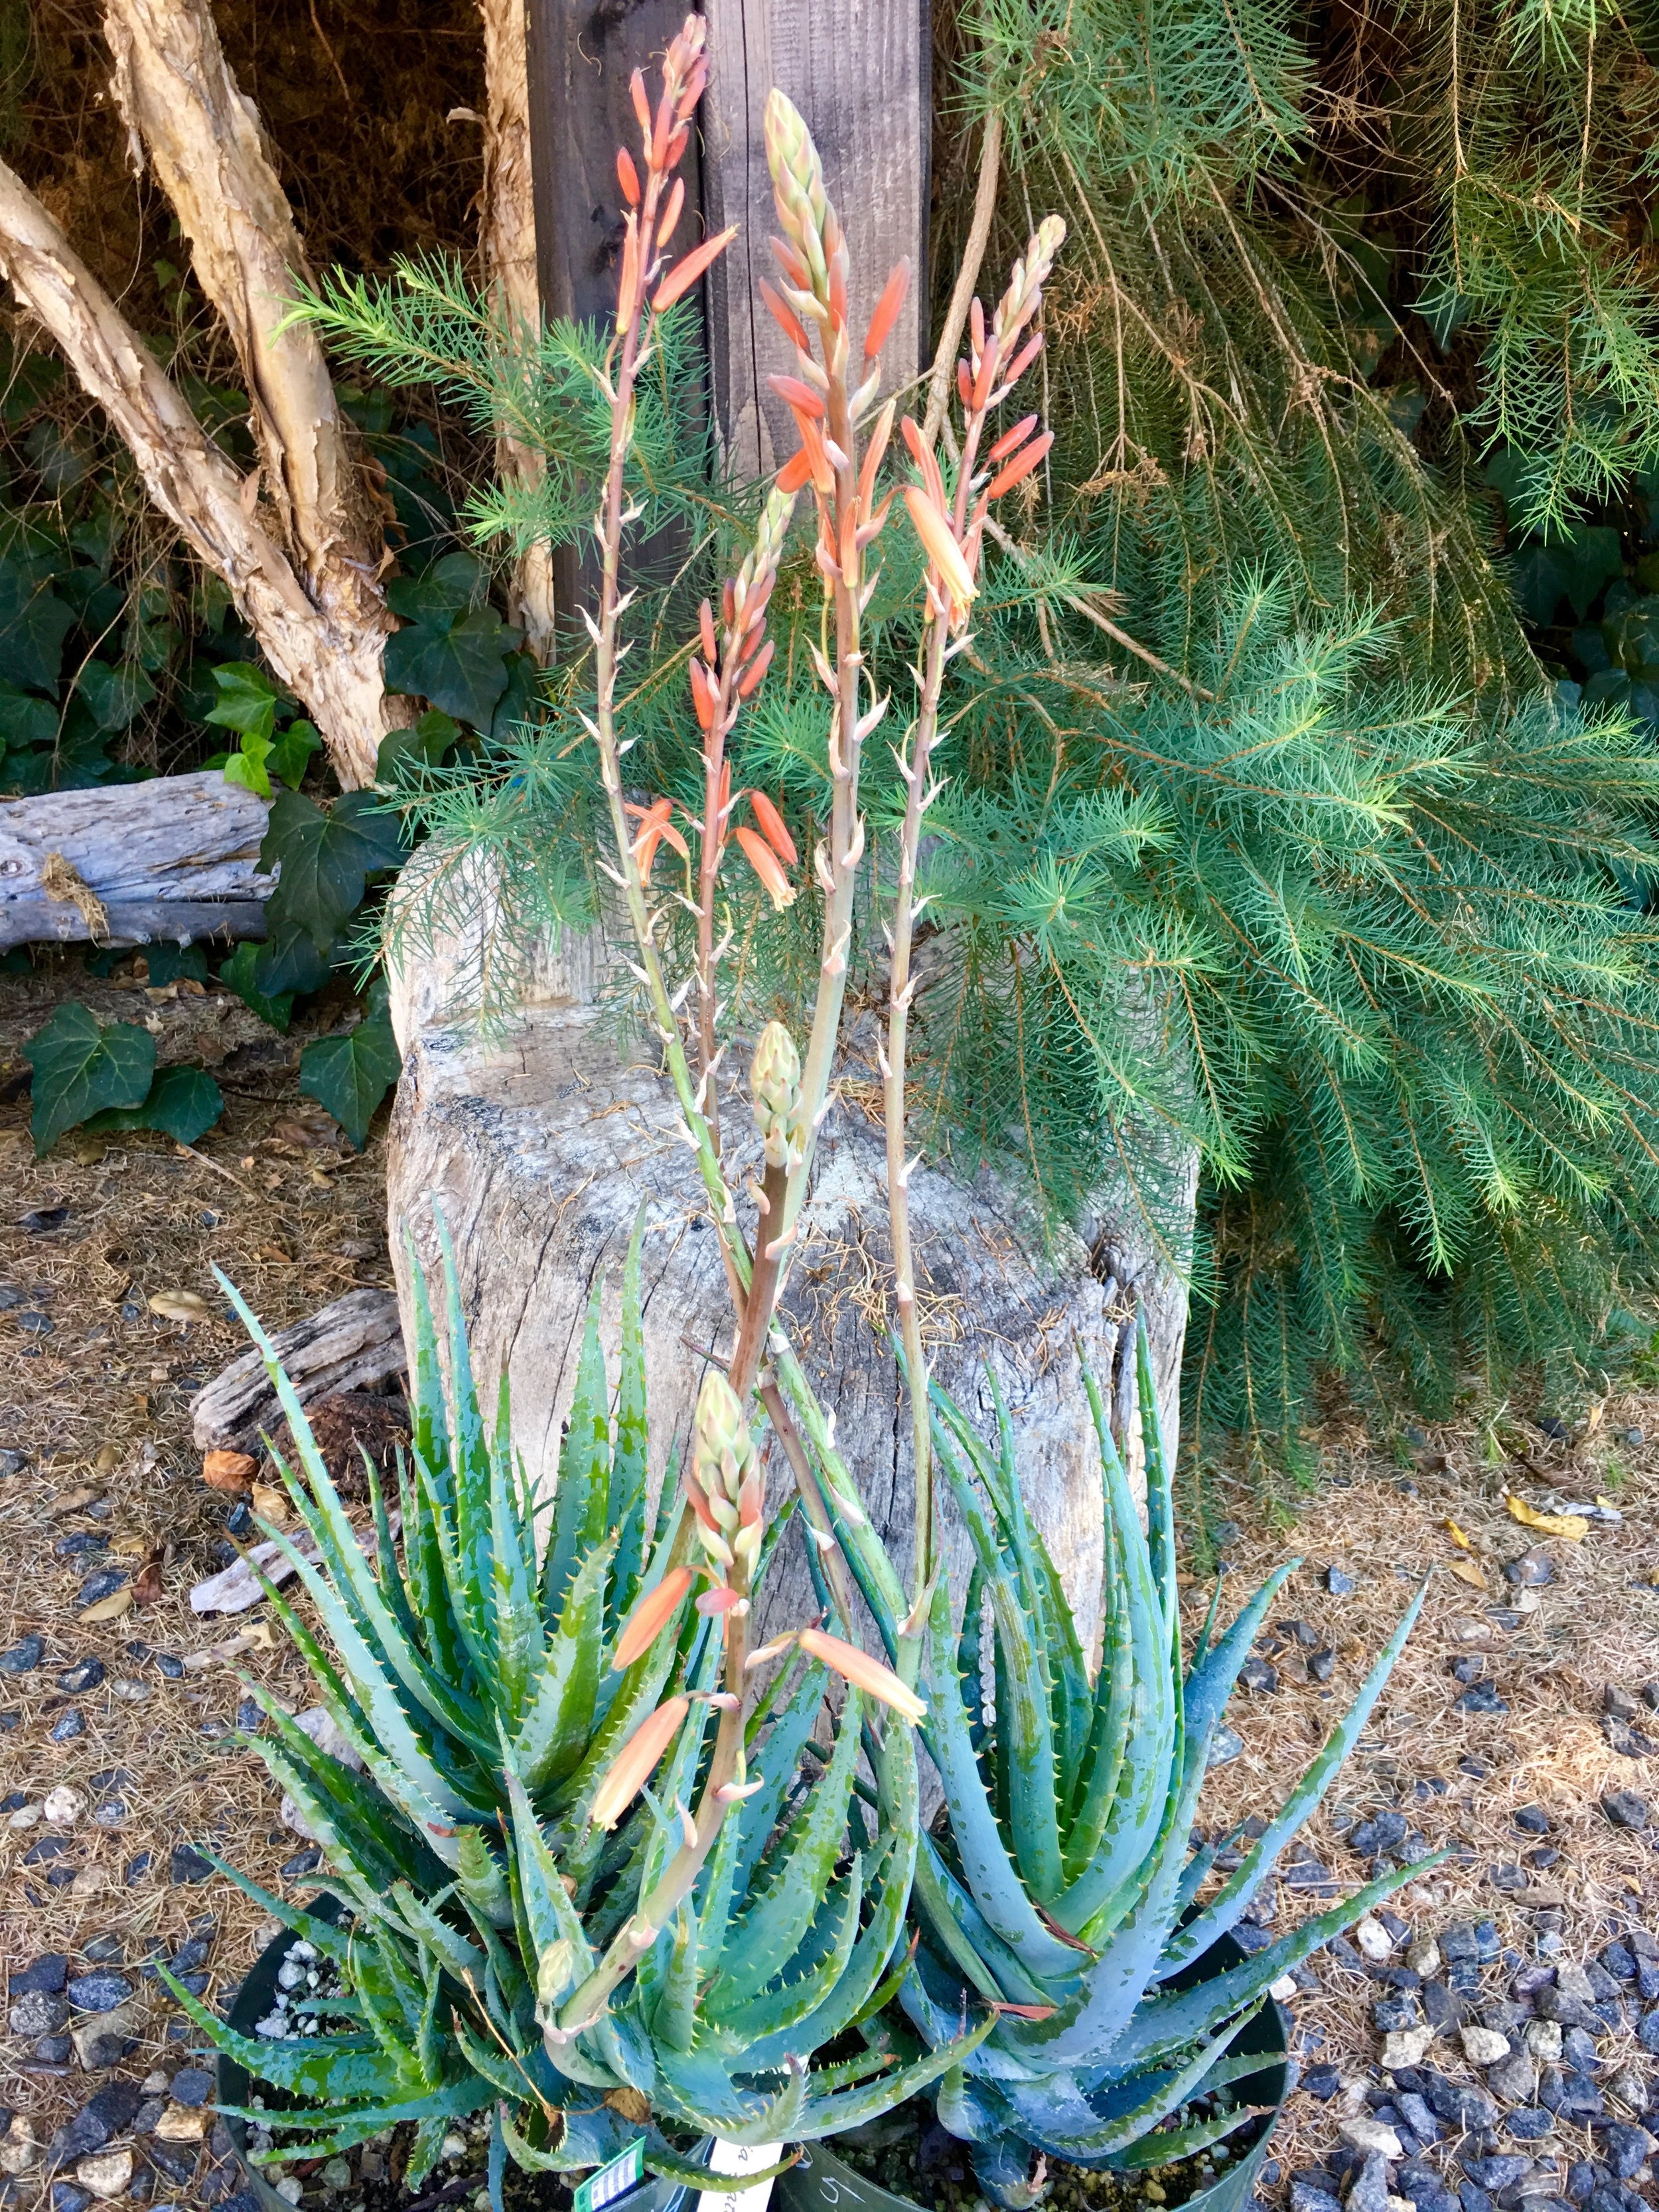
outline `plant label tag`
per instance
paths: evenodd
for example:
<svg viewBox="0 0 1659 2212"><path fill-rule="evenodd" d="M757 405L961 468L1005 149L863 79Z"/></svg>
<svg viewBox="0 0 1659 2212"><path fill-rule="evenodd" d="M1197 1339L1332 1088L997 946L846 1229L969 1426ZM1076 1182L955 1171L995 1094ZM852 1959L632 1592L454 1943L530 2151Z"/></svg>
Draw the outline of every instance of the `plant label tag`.
<svg viewBox="0 0 1659 2212"><path fill-rule="evenodd" d="M602 2212L632 2191L642 2178L644 2136L637 2138L619 2154L579 2185L574 2193L574 2212Z"/></svg>
<svg viewBox="0 0 1659 2212"><path fill-rule="evenodd" d="M760 2145L739 2145L716 2136L711 2147L708 2165L714 2174L737 2177L777 2164L782 2154L782 2142ZM745 2187L704 2189L699 2196L697 2212L766 2212L774 2184L771 2179Z"/></svg>

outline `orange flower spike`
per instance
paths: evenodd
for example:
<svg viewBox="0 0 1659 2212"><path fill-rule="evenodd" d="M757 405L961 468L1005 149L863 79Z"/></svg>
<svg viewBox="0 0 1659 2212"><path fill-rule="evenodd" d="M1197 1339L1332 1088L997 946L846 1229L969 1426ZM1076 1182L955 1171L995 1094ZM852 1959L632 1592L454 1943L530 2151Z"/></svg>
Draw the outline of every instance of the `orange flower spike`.
<svg viewBox="0 0 1659 2212"><path fill-rule="evenodd" d="M975 295L971 301L969 313L969 326L973 352L975 356L981 355L985 346L986 325L982 302Z"/></svg>
<svg viewBox="0 0 1659 2212"><path fill-rule="evenodd" d="M684 202L684 185L683 179L676 179L667 204L666 209L657 232L657 245L659 250L666 245L677 228Z"/></svg>
<svg viewBox="0 0 1659 2212"><path fill-rule="evenodd" d="M800 351L811 354L811 343L805 327L769 280L762 277L759 281L758 289L769 312L782 331Z"/></svg>
<svg viewBox="0 0 1659 2212"><path fill-rule="evenodd" d="M865 360L872 361L881 353L908 295L911 275L911 261L905 256L894 267L871 318L863 348Z"/></svg>
<svg viewBox="0 0 1659 2212"><path fill-rule="evenodd" d="M902 426L902 434L912 458L922 473L924 486L934 505L943 512L947 505L941 476L935 456L923 441L921 431L912 417L906 416Z"/></svg>
<svg viewBox="0 0 1659 2212"><path fill-rule="evenodd" d="M649 157L652 168L661 174L671 166L668 157L669 143L674 130L675 116L668 94L665 90L659 101L653 130Z"/></svg>
<svg viewBox="0 0 1659 2212"><path fill-rule="evenodd" d="M747 700L758 690L774 656L776 640L769 637L763 648L744 672L738 686L738 693L740 699Z"/></svg>
<svg viewBox="0 0 1659 2212"><path fill-rule="evenodd" d="M736 825L733 833L771 900L775 911L781 912L793 904L797 895L785 874L775 855L762 836L744 825Z"/></svg>
<svg viewBox="0 0 1659 2212"><path fill-rule="evenodd" d="M676 130L666 148L665 170L672 173L677 167L683 158L689 144L689 129L682 127Z"/></svg>
<svg viewBox="0 0 1659 2212"><path fill-rule="evenodd" d="M790 493L797 492L807 483L812 474L811 458L804 447L791 458L778 473L775 483L781 490Z"/></svg>
<svg viewBox="0 0 1659 2212"><path fill-rule="evenodd" d="M783 273L792 288L799 291L811 291L811 272L804 258L790 242L775 236L769 236L768 242Z"/></svg>
<svg viewBox="0 0 1659 2212"><path fill-rule="evenodd" d="M748 795L757 822L768 842L781 860L790 865L797 864L799 856L797 849L781 813L765 793L758 789L751 789Z"/></svg>
<svg viewBox="0 0 1659 2212"><path fill-rule="evenodd" d="M699 608L700 638L706 663L711 672L717 664L717 646L712 610L709 601L705 598Z"/></svg>
<svg viewBox="0 0 1659 2212"><path fill-rule="evenodd" d="M684 1563L671 1569L659 1583L636 1604L619 1636L611 1662L611 1671L623 1671L653 1646L676 1615L694 1580L693 1570Z"/></svg>
<svg viewBox="0 0 1659 2212"><path fill-rule="evenodd" d="M631 325L637 305L639 264L637 221L631 210L628 216L621 264L617 316L618 328L624 331Z"/></svg>
<svg viewBox="0 0 1659 2212"><path fill-rule="evenodd" d="M702 244L674 264L659 286L652 303L653 313L661 313L693 286L738 234L735 224Z"/></svg>
<svg viewBox="0 0 1659 2212"><path fill-rule="evenodd" d="M989 499L998 498L1033 471L1043 460L1054 441L1054 433L1049 431L1035 440L1016 456L993 480L988 489L986 496Z"/></svg>
<svg viewBox="0 0 1659 2212"><path fill-rule="evenodd" d="M973 385L972 404L975 411L983 410L994 386L1000 345L994 334L983 350Z"/></svg>
<svg viewBox="0 0 1659 2212"><path fill-rule="evenodd" d="M702 662L693 657L689 665L689 676L696 714L700 726L705 732L712 730L715 720L718 702L709 673Z"/></svg>
<svg viewBox="0 0 1659 2212"><path fill-rule="evenodd" d="M1004 388L1011 388L1019 379L1041 351L1043 342L1042 335L1039 331L1031 337L1016 356L1006 374Z"/></svg>
<svg viewBox="0 0 1659 2212"><path fill-rule="evenodd" d="M957 380L958 398L964 410L971 407L973 386L971 373L969 362L965 357L957 361Z"/></svg>
<svg viewBox="0 0 1659 2212"><path fill-rule="evenodd" d="M642 133L649 134L653 126L653 119L642 70L635 69L630 80L630 92L635 113Z"/></svg>
<svg viewBox="0 0 1659 2212"><path fill-rule="evenodd" d="M860 469L857 489L860 514L868 520L871 514L875 483L890 440L895 416L895 402L890 400L884 408L870 433Z"/></svg>
<svg viewBox="0 0 1659 2212"><path fill-rule="evenodd" d="M588 1814L591 1823L610 1830L651 1777L689 1713L690 1703L685 1696L675 1696L656 1709L633 1734L607 1771L596 1792Z"/></svg>
<svg viewBox="0 0 1659 2212"><path fill-rule="evenodd" d="M999 464L1031 434L1038 421L1037 416L1034 413L1025 416L1004 433L990 447L988 458L992 465Z"/></svg>
<svg viewBox="0 0 1659 2212"><path fill-rule="evenodd" d="M730 629L735 625L737 616L737 604L734 581L728 577L722 586L722 619L726 628Z"/></svg>
<svg viewBox="0 0 1659 2212"><path fill-rule="evenodd" d="M785 374L774 374L768 376L769 386L782 398L798 417L803 414L814 420L823 420L826 411L824 400L817 392L798 378Z"/></svg>
<svg viewBox="0 0 1659 2212"><path fill-rule="evenodd" d="M797 1640L799 1650L834 1669L855 1687L882 1700L913 1723L927 1717L927 1705L902 1682L896 1674L852 1644L817 1629L810 1628L799 1632Z"/></svg>
<svg viewBox="0 0 1659 2212"><path fill-rule="evenodd" d="M921 489L907 486L903 497L915 529L951 603L952 619L958 623L964 617L978 589L945 517Z"/></svg>
<svg viewBox="0 0 1659 2212"><path fill-rule="evenodd" d="M617 173L623 193L630 206L638 207L641 200L641 190L636 167L626 149L619 149L617 156Z"/></svg>

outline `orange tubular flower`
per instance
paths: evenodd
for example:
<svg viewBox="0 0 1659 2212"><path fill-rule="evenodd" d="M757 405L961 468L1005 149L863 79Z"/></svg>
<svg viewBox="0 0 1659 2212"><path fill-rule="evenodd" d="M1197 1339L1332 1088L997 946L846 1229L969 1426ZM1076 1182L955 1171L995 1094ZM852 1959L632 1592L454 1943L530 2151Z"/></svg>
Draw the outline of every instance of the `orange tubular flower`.
<svg viewBox="0 0 1659 2212"><path fill-rule="evenodd" d="M992 480L986 496L994 500L1028 476L1040 465L1054 442L1054 433L1049 430L1027 446Z"/></svg>
<svg viewBox="0 0 1659 2212"><path fill-rule="evenodd" d="M908 295L912 267L907 256L895 266L873 312L863 349L865 360L872 362L882 350Z"/></svg>
<svg viewBox="0 0 1659 2212"><path fill-rule="evenodd" d="M797 1639L799 1650L834 1669L854 1687L884 1702L914 1723L927 1717L927 1707L889 1668L842 1639L812 1627L801 1631Z"/></svg>
<svg viewBox="0 0 1659 2212"><path fill-rule="evenodd" d="M675 264L659 287L652 302L653 313L660 313L688 291L738 234L735 224L713 238L708 240Z"/></svg>
<svg viewBox="0 0 1659 2212"><path fill-rule="evenodd" d="M967 614L978 589L945 517L920 487L907 487L902 495L915 529L951 603L953 622L959 623Z"/></svg>
<svg viewBox="0 0 1659 2212"><path fill-rule="evenodd" d="M780 397L783 398L798 417L803 414L815 420L822 420L826 411L824 399L815 389L800 380L793 376L774 374L768 376L769 386Z"/></svg>
<svg viewBox="0 0 1659 2212"><path fill-rule="evenodd" d="M769 797L759 789L751 789L748 794L757 822L768 842L781 860L791 865L799 861L797 849L781 814Z"/></svg>
<svg viewBox="0 0 1659 2212"><path fill-rule="evenodd" d="M617 156L617 170L619 184L625 198L631 206L638 206L641 200L641 189L635 165L626 149L619 149Z"/></svg>
<svg viewBox="0 0 1659 2212"><path fill-rule="evenodd" d="M589 1818L593 1824L611 1830L651 1777L688 1714L690 1704L685 1696L675 1696L659 1707L634 1732L605 1775L592 1801Z"/></svg>
<svg viewBox="0 0 1659 2212"><path fill-rule="evenodd" d="M769 310L782 331L800 351L810 354L811 343L805 327L769 279L759 279L758 289Z"/></svg>
<svg viewBox="0 0 1659 2212"><path fill-rule="evenodd" d="M803 446L777 474L776 482L779 490L789 493L798 492L807 483L812 474L811 458Z"/></svg>
<svg viewBox="0 0 1659 2212"><path fill-rule="evenodd" d="M1024 417L1000 436L989 449L988 459L994 465L1000 463L1030 436L1036 425L1039 417L1034 413Z"/></svg>
<svg viewBox="0 0 1659 2212"><path fill-rule="evenodd" d="M744 672L738 685L738 696L747 701L759 687L775 653L775 640L769 638L760 652ZM794 856L793 851L789 856L793 860Z"/></svg>
<svg viewBox="0 0 1659 2212"><path fill-rule="evenodd" d="M653 1645L676 1615L694 1579L690 1566L682 1564L670 1570L654 1589L646 1594L634 1608L619 1638L611 1662L611 1671L623 1671Z"/></svg>
<svg viewBox="0 0 1659 2212"><path fill-rule="evenodd" d="M783 911L793 902L797 893L786 877L776 856L763 837L745 826L737 825L732 832L771 899L775 911Z"/></svg>

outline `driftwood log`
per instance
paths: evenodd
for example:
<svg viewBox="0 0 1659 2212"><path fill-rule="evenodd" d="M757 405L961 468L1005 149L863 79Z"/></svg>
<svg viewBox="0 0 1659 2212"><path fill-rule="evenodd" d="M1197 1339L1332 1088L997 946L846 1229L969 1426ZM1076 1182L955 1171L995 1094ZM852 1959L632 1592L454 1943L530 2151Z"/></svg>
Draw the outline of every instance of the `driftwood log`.
<svg viewBox="0 0 1659 2212"><path fill-rule="evenodd" d="M300 1322L272 1334L271 1343L302 1404L356 1391L369 1390L407 1369L397 1297L390 1291L366 1286L351 1291ZM262 1434L281 1437L284 1421L258 1350L249 1350L195 1394L190 1402L193 1440L199 1451L228 1450L258 1454Z"/></svg>
<svg viewBox="0 0 1659 2212"><path fill-rule="evenodd" d="M732 1345L728 1292L699 1182L655 1049L624 1036L604 1004L597 944L586 939L541 957L510 1034L493 1042L447 1015L454 981L477 957L464 945L427 947L393 977L392 1016L405 1058L386 1159L391 1240L405 1316L410 1310L405 1227L429 1283L436 1280L440 1208L454 1241L475 1372L488 1405L504 1371L510 1382L514 1438L533 1479L551 1474L573 1390L586 1307L599 1286L606 1345L615 1363L623 1261L637 1210L645 1202L644 1315L655 1478L673 1447L684 1449L703 1370ZM986 1178L969 1189L921 1170L911 1190L935 1376L990 1431L989 1367L1011 1408L1030 1505L1088 1623L1097 1613L1101 1515L1098 1458L1079 1359L1110 1385L1117 1417L1138 1459L1131 1314L1144 1310L1165 1381L1178 1369L1186 1298L1177 1279L1144 1255L1138 1268L1063 1236L1048 1259L1015 1195ZM785 1305L793 1334L872 1515L908 1576L912 1505L909 1425L887 1337L888 1254L881 1133L843 1103L826 1123L802 1249ZM766 1608L769 1619L797 1620L814 1609L803 1559L793 1545ZM959 1535L950 1540L953 1587L964 1588L967 1551ZM787 1472L775 1455L769 1476L775 1503L787 1493ZM734 1098L724 1119L747 1140L747 1115ZM738 1146L739 1186L750 1166Z"/></svg>
<svg viewBox="0 0 1659 2212"><path fill-rule="evenodd" d="M264 903L275 879L260 873L257 861L270 805L214 769L127 785L58 793L0 805L0 951L24 943L83 940L116 945L191 939L216 935L262 939L265 933Z"/></svg>

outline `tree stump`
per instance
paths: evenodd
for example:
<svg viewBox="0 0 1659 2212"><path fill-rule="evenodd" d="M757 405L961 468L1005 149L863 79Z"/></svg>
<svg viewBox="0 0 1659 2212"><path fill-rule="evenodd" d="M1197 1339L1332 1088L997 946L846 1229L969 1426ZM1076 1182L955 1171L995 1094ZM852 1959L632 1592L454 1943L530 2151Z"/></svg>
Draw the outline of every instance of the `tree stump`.
<svg viewBox="0 0 1659 2212"><path fill-rule="evenodd" d="M628 1036L602 998L604 951L596 939L570 939L537 958L511 1032L492 1042L448 1012L454 980L477 956L462 945L427 945L393 976L392 1017L405 1059L386 1159L391 1240L406 1328L410 1313L410 1257L436 1284L440 1207L453 1241L474 1366L486 1405L506 1372L515 1441L534 1480L551 1474L574 1388L586 1306L600 1285L606 1346L614 1363L623 1258L640 1204L646 1206L642 1285L654 1477L686 1437L702 1372L733 1340L726 1283L703 1192L654 1043ZM1102 1381L1139 1472L1139 1421L1133 1416L1133 1310L1145 1311L1161 1377L1177 1375L1187 1300L1177 1277L1145 1257L1106 1261L1110 1238L1056 1237L1048 1255L1019 1198L987 1176L968 1188L921 1169L912 1186L924 1311L937 1381L991 1434L995 1427L986 1370L994 1373L1012 1418L1027 1498L1090 1632L1097 1616L1102 1497L1098 1456L1079 1361ZM845 1099L825 1123L799 1255L785 1304L795 1341L869 1510L908 1578L913 1492L908 1418L887 1334L889 1267L882 1133ZM803 1557L792 1542L764 1612L769 1620L796 1621L815 1610ZM724 1122L738 1140L732 1186L741 1189L757 1155L744 1102L728 1094ZM969 1566L966 1542L947 1500L944 1507L952 1585L960 1597ZM788 1471L775 1449L768 1479L775 1504L787 1494Z"/></svg>

